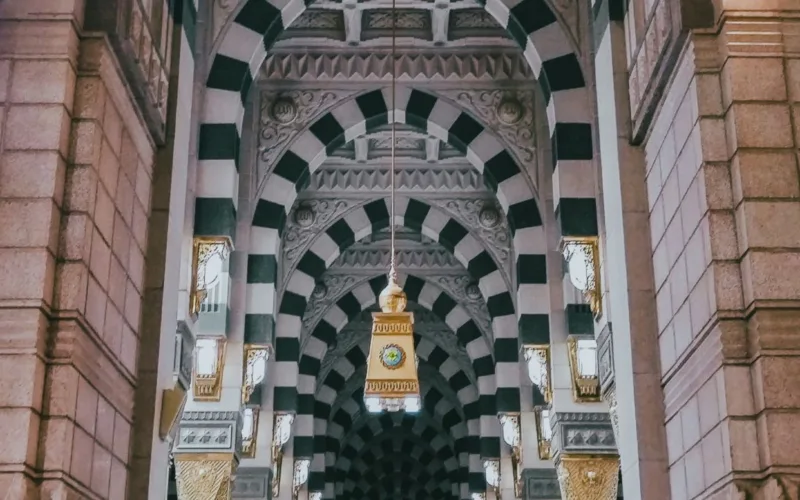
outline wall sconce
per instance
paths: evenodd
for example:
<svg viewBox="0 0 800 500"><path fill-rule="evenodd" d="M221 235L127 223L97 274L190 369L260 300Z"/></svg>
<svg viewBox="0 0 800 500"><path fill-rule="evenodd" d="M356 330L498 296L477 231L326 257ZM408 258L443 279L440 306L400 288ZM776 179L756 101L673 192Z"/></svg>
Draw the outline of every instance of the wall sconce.
<svg viewBox="0 0 800 500"><path fill-rule="evenodd" d="M246 407L243 412L242 433L242 458L254 458L255 454L257 437L260 408L256 407Z"/></svg>
<svg viewBox="0 0 800 500"><path fill-rule="evenodd" d="M277 498L280 490L280 483L281 469L283 454L283 447L289 439L291 435L291 427L294 420L294 415L286 413L276 413L274 418L272 443L271 447L273 468L272 488L273 498Z"/></svg>
<svg viewBox="0 0 800 500"><path fill-rule="evenodd" d="M219 280L224 269L224 265L232 249L232 242L228 236L221 237L195 237L193 241L192 276L190 299L190 312L194 315L199 313L201 305L209 290L213 288Z"/></svg>
<svg viewBox="0 0 800 500"><path fill-rule="evenodd" d="M244 345L244 368L242 392L242 404L248 404L256 386L264 380L266 374L267 362L269 359L270 351L268 346L264 346L249 344Z"/></svg>
<svg viewBox="0 0 800 500"><path fill-rule="evenodd" d="M569 361L573 390L573 397L576 402L600 402L600 386L598 373L597 352L597 343L593 336L586 336L570 335L567 340Z"/></svg>
<svg viewBox="0 0 800 500"><path fill-rule="evenodd" d="M296 459L294 464L293 481L293 499L297 499L301 488L308 480L311 460L306 458L299 459Z"/></svg>
<svg viewBox="0 0 800 500"><path fill-rule="evenodd" d="M523 345L523 356L527 365L528 375L531 381L538 389L544 398L545 403L549 403L552 399L551 375L550 360L550 349L548 345Z"/></svg>
<svg viewBox="0 0 800 500"><path fill-rule="evenodd" d="M197 339L195 347L195 360L193 371L192 387L194 401L215 402L220 401L222 385L222 376L226 346L226 340L222 337L206 337Z"/></svg>
<svg viewBox="0 0 800 500"><path fill-rule="evenodd" d="M486 482L494 491L497 497L499 498L500 492L500 479L501 475L500 470L500 459L486 459L483 463L485 474Z"/></svg>
<svg viewBox="0 0 800 500"><path fill-rule="evenodd" d="M596 236L585 238L565 238L563 244L563 254L567 265L571 283L582 292L595 316L599 316L601 312L601 298L599 252L598 240Z"/></svg>
<svg viewBox="0 0 800 500"><path fill-rule="evenodd" d="M521 423L519 414L504 414L499 416L502 428L504 441L512 448L512 470L514 481L514 487L515 497L521 498L522 494L522 471L523 467L522 458L522 448Z"/></svg>
<svg viewBox="0 0 800 500"><path fill-rule="evenodd" d="M540 407L534 409L535 421L538 445L538 452L540 460L551 460L551 448L552 430L550 420L550 409Z"/></svg>

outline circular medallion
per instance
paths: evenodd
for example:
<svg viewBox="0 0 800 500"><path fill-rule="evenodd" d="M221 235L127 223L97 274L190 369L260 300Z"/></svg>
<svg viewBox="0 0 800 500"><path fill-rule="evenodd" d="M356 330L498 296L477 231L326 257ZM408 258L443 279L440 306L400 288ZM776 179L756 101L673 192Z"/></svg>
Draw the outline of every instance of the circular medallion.
<svg viewBox="0 0 800 500"><path fill-rule="evenodd" d="M523 113L521 104L515 98L505 98L498 104L497 111L497 116L499 121L505 124L510 125L515 124L521 120Z"/></svg>
<svg viewBox="0 0 800 500"><path fill-rule="evenodd" d="M473 283L467 286L465 291L468 298L472 300L476 300L481 298L481 292L477 284Z"/></svg>
<svg viewBox="0 0 800 500"><path fill-rule="evenodd" d="M315 220L315 216L314 211L309 207L305 206L301 206L296 209L294 217L295 222L300 226L305 228L309 227L313 224Z"/></svg>
<svg viewBox="0 0 800 500"><path fill-rule="evenodd" d="M281 97L274 102L271 111L272 117L278 122L282 124L288 124L294 121L297 116L297 107L293 100L285 97Z"/></svg>
<svg viewBox="0 0 800 500"><path fill-rule="evenodd" d="M312 295L315 299L320 299L325 297L327 293L327 288L324 284L320 283L318 283L313 290Z"/></svg>
<svg viewBox="0 0 800 500"><path fill-rule="evenodd" d="M400 368L405 362L406 355L403 349L399 346L395 344L388 344L380 351L380 359L382 364L387 368L392 370Z"/></svg>
<svg viewBox="0 0 800 500"><path fill-rule="evenodd" d="M482 210L479 214L479 220L480 224L486 228L494 228L499 224L500 220L500 216L498 212L493 208L487 207Z"/></svg>

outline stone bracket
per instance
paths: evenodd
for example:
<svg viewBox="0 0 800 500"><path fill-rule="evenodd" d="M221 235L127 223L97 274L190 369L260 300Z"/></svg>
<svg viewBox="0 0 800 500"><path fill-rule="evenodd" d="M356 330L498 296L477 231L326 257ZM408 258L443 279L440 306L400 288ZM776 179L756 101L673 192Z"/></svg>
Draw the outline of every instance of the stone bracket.
<svg viewBox="0 0 800 500"><path fill-rule="evenodd" d="M618 455L617 446L610 416L608 413L590 412L556 412L551 418L552 433L551 452L554 459L563 454Z"/></svg>

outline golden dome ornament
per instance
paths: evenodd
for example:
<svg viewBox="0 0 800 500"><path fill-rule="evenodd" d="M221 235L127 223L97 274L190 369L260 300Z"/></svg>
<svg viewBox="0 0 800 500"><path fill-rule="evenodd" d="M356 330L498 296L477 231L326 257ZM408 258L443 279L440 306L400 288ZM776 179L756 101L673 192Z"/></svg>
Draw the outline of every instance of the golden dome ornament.
<svg viewBox="0 0 800 500"><path fill-rule="evenodd" d="M407 413L417 413L421 408L420 387L418 377L418 367L413 334L414 314L405 310L409 299L398 282L395 263L395 173L396 117L392 110L391 129L390 205L389 227L391 235L390 262L387 285L378 296L378 303L382 312L374 312L370 348L367 360L367 370L364 391L364 403L367 410L372 413L403 411ZM396 110L396 80L395 69L393 65L391 96L391 109ZM392 61L396 61L395 54L396 16L392 16ZM396 0L392 1L392 10L394 13ZM414 359L415 363L406 363L406 359Z"/></svg>

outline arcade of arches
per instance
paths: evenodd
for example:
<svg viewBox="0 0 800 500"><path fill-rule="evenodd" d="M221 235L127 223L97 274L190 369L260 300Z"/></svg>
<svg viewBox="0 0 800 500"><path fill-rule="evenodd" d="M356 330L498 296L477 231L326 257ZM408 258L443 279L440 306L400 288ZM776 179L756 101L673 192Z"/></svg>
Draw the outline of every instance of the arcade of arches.
<svg viewBox="0 0 800 500"><path fill-rule="evenodd" d="M257 500L443 500L556 499L581 500L797 499L800 494L800 64L800 1L791 0L395 0L287 0L0 0L0 470L0 498L7 500ZM419 411L373 412L363 402L373 315L386 281L395 229L397 270L412 313L420 393ZM389 200L392 175L397 189L394 214Z"/></svg>

